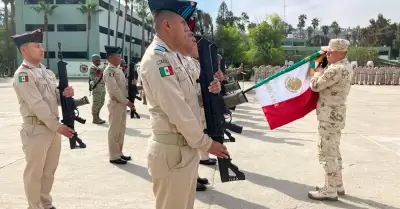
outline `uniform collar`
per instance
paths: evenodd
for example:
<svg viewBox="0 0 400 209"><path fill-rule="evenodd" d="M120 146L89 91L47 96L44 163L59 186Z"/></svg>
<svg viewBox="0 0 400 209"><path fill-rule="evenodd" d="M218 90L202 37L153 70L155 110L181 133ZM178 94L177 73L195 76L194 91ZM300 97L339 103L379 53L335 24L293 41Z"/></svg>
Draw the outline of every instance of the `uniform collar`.
<svg viewBox="0 0 400 209"><path fill-rule="evenodd" d="M155 44L161 46L165 48L167 52L168 51L170 52L172 51L168 46L161 38L156 35L155 34L154 40Z"/></svg>
<svg viewBox="0 0 400 209"><path fill-rule="evenodd" d="M46 69L46 67L42 64L40 63L39 67L36 66L31 63L25 59L24 59L22 64L26 66L28 67L26 68L33 69L37 68L42 69Z"/></svg>

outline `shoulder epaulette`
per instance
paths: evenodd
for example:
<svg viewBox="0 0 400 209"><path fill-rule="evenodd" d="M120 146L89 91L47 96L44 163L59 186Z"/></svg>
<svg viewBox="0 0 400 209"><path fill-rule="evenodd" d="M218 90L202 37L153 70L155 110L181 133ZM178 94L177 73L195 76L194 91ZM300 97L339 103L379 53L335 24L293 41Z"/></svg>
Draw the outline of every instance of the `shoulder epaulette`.
<svg viewBox="0 0 400 209"><path fill-rule="evenodd" d="M167 50L164 46L158 45L156 45L154 49L155 52L162 53L162 54L166 52Z"/></svg>
<svg viewBox="0 0 400 209"><path fill-rule="evenodd" d="M28 65L24 64L22 64L23 67L29 69L34 69Z"/></svg>

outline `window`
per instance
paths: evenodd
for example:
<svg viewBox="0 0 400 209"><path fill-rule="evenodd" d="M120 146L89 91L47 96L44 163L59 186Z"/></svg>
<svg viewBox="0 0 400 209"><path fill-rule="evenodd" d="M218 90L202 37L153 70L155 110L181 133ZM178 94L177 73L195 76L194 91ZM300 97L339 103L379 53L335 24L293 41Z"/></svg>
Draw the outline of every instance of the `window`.
<svg viewBox="0 0 400 209"><path fill-rule="evenodd" d="M118 15L122 17L123 17L123 12L121 10L117 10L116 13Z"/></svg>
<svg viewBox="0 0 400 209"><path fill-rule="evenodd" d="M110 5L106 2L102 0L99 0L99 6L100 6L108 10L113 11L114 9L115 8L111 5Z"/></svg>
<svg viewBox="0 0 400 209"><path fill-rule="evenodd" d="M119 32L118 33L118 38L123 39L123 34Z"/></svg>
<svg viewBox="0 0 400 209"><path fill-rule="evenodd" d="M53 4L54 2L54 0L24 0L24 4L39 4L40 1L43 1L48 4Z"/></svg>
<svg viewBox="0 0 400 209"><path fill-rule="evenodd" d="M125 40L126 42L130 42L131 41L131 37L127 35L125 35Z"/></svg>
<svg viewBox="0 0 400 209"><path fill-rule="evenodd" d="M99 27L99 32L107 35L108 33L108 29L106 27L100 26ZM110 36L114 36L114 30L110 29Z"/></svg>
<svg viewBox="0 0 400 209"><path fill-rule="evenodd" d="M86 4L86 1L84 0L56 0L56 4L78 4L83 3L81 4Z"/></svg>
<svg viewBox="0 0 400 209"><path fill-rule="evenodd" d="M102 52L100 52L101 59L107 59L107 57L106 53Z"/></svg>
<svg viewBox="0 0 400 209"><path fill-rule="evenodd" d="M87 53L86 51L80 52L64 52L66 51L62 52L62 54L63 58L78 59L86 59L87 57Z"/></svg>
<svg viewBox="0 0 400 209"><path fill-rule="evenodd" d="M58 24L57 27L57 31L86 31L86 24Z"/></svg>
<svg viewBox="0 0 400 209"><path fill-rule="evenodd" d="M45 31L45 28L43 24L26 24L25 27L25 31L29 32L40 28L44 30L42 31ZM48 24L47 27L48 25L48 30L49 32L53 32L55 31L55 27L54 24Z"/></svg>
<svg viewBox="0 0 400 209"><path fill-rule="evenodd" d="M48 54L49 52L49 58L56 58L55 54L57 54L53 51L49 51ZM47 58L47 52L44 53L44 58Z"/></svg>

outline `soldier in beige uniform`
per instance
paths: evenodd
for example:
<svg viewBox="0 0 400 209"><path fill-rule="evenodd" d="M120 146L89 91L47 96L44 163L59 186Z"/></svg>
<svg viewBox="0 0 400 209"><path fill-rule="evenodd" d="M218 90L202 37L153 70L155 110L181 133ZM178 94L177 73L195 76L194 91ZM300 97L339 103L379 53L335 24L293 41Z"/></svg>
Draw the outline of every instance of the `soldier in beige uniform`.
<svg viewBox="0 0 400 209"><path fill-rule="evenodd" d="M42 46L42 41L43 37L42 30L39 29L32 32L14 36L12 38L24 58L23 62L14 74L13 86L17 96L20 106L20 111L23 118L22 130L20 132L26 163L25 171L23 176L25 192L28 202L28 209L56 209L52 204L52 198L50 194L54 179L54 174L58 166L61 147L61 135L72 138L74 130L60 123L59 118L58 106L60 97L57 88L57 82L54 73L40 63L44 57L44 50ZM63 93L67 97L71 97L75 94L71 87L67 87Z"/></svg>
<svg viewBox="0 0 400 209"><path fill-rule="evenodd" d="M144 90L147 96L152 128L152 135L149 142L149 148L147 157L149 173L152 177L153 191L156 198L156 209L193 209L194 204L197 174L199 162L198 150L205 151L225 159L228 154L225 146L213 140L203 132L203 127L201 119L201 111L196 88L197 84L191 74L190 69L186 69L178 52L184 53L187 42L192 41L192 34L186 22L190 18L196 7L196 2L178 1L149 0L149 7L154 15L156 35L142 59L141 63L140 72ZM212 86L209 91L214 91Z"/></svg>
<svg viewBox="0 0 400 209"><path fill-rule="evenodd" d="M127 99L128 95L127 85L124 72L122 70L119 66L121 62L120 54L122 49L119 47L105 46L105 50L107 54L108 60L108 65L104 71L103 77L109 97L108 109L109 111L109 130L108 135L109 153L109 157L110 163L115 164L126 164L132 157L123 155L123 150L124 138L126 127L126 106L132 109L134 108L134 104Z"/></svg>
<svg viewBox="0 0 400 209"><path fill-rule="evenodd" d="M351 65L345 57L350 43L346 40L342 39L332 39L327 47L321 49L327 52L327 58L330 65L325 71L319 67L310 82L310 87L314 92L318 92L319 96L316 111L319 124L318 158L325 171L325 185L322 187L317 187L317 191L310 191L308 195L311 199L322 200L338 200L338 194L345 194L342 178L342 159L339 147L342 129L345 127L346 113L346 102L351 86L351 81L353 74L353 70Z"/></svg>

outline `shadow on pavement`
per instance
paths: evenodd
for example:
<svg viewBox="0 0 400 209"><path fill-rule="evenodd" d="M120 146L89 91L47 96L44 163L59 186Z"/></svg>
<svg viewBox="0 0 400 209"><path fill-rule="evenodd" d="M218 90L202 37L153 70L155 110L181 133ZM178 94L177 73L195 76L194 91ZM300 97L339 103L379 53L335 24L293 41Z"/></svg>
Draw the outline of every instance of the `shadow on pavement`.
<svg viewBox="0 0 400 209"><path fill-rule="evenodd" d="M298 139L290 138L282 138L267 136L262 132L251 130L243 130L242 135L246 137L262 141L266 142L275 143L285 143L291 145L300 146L304 146L304 144L297 142L294 141L311 141L309 140Z"/></svg>
<svg viewBox="0 0 400 209"><path fill-rule="evenodd" d="M117 167L136 176L140 177L145 180L149 182L152 182L151 176L149 174L147 168L143 167L139 165L134 164L130 162L129 162L125 165L114 165Z"/></svg>
<svg viewBox="0 0 400 209"><path fill-rule="evenodd" d="M250 202L249 201L237 198L221 192L208 188L209 189L204 192L198 192L196 195L197 200L198 200L206 204L212 205L216 205L223 208L228 209L270 209L266 207L265 206Z"/></svg>
<svg viewBox="0 0 400 209"><path fill-rule="evenodd" d="M368 209L365 207L361 207L344 202L339 200L342 199L352 202L356 204L364 204L376 207L380 209L400 209L395 207L390 206L370 200L360 198L348 195L340 196L338 202L332 202L326 201L320 202L309 199L307 196L308 191L314 190L315 187L299 183L286 180L278 179L254 173L247 171L243 171L246 175L246 179L251 182L258 185L274 189L291 197L297 200L317 204L323 204L345 209Z"/></svg>
<svg viewBox="0 0 400 209"><path fill-rule="evenodd" d="M150 134L143 134L139 131L135 129L127 127L126 130L125 134L129 136L133 136L138 137L147 138L151 136Z"/></svg>

